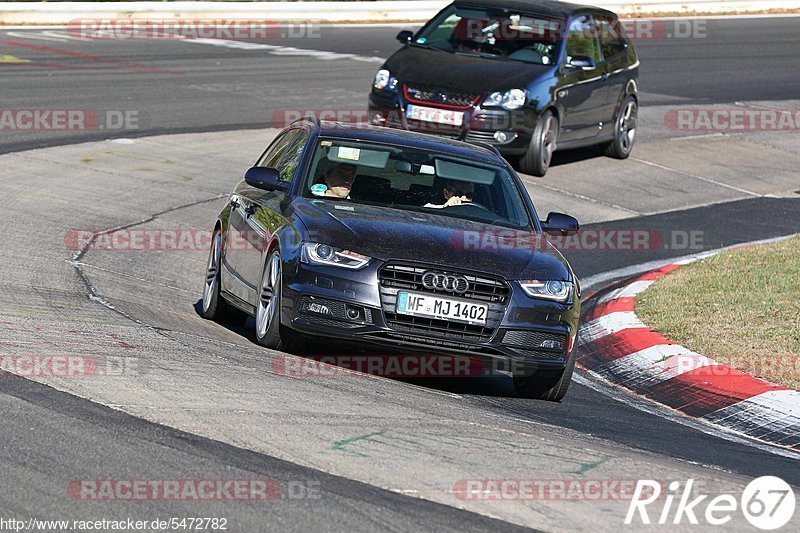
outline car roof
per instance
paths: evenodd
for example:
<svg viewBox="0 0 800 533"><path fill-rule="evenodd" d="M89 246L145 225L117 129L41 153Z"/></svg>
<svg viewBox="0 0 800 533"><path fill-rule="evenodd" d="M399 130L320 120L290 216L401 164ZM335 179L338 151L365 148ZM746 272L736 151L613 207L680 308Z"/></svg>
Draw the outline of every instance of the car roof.
<svg viewBox="0 0 800 533"><path fill-rule="evenodd" d="M565 18L571 14L577 12L584 12L588 11L608 14L616 16L613 12L594 6L564 2L556 0L455 0L454 4L461 5L471 5L483 7L504 8L518 11Z"/></svg>
<svg viewBox="0 0 800 533"><path fill-rule="evenodd" d="M328 121L321 121L316 128L320 135L324 136L359 140L363 141L390 144L395 144L401 146L419 148L455 156L499 164L503 164L503 159L494 149L443 137L399 129L379 126L361 125Z"/></svg>

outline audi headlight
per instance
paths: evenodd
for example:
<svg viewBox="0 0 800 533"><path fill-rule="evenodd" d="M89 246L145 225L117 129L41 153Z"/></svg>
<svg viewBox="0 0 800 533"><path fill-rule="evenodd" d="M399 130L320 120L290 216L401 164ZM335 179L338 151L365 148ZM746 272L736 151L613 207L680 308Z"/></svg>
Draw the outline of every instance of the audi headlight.
<svg viewBox="0 0 800 533"><path fill-rule="evenodd" d="M319 243L303 243L301 251L301 261L308 264L317 265L335 266L350 269L358 269L363 267L368 264L371 258L367 256L351 251Z"/></svg>
<svg viewBox="0 0 800 533"><path fill-rule="evenodd" d="M573 287L573 282L551 280L547 281L533 280L524 280L519 282L524 292L531 297L557 301L561 303L565 303L571 298Z"/></svg>
<svg viewBox="0 0 800 533"><path fill-rule="evenodd" d="M378 90L382 90L386 89L391 90L395 90L397 85L397 79L392 76L388 70L384 69L379 69L376 74L373 81L373 87Z"/></svg>
<svg viewBox="0 0 800 533"><path fill-rule="evenodd" d="M508 110L518 109L524 105L526 101L526 94L524 90L520 89L512 89L505 92L494 92L488 96L484 103L485 106L500 106Z"/></svg>

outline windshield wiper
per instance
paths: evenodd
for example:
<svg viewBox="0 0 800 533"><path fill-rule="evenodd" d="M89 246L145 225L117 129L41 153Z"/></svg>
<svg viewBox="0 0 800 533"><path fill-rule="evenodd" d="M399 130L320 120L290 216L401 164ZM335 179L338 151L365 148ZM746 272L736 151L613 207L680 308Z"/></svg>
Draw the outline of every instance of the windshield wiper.
<svg viewBox="0 0 800 533"><path fill-rule="evenodd" d="M482 57L488 59L503 60L507 60L507 57L500 55L493 54L485 52L474 52L458 51L457 54Z"/></svg>
<svg viewBox="0 0 800 533"><path fill-rule="evenodd" d="M409 44L412 46L418 47L422 48L432 50L449 53L454 53L454 51L432 46L428 44L412 43Z"/></svg>

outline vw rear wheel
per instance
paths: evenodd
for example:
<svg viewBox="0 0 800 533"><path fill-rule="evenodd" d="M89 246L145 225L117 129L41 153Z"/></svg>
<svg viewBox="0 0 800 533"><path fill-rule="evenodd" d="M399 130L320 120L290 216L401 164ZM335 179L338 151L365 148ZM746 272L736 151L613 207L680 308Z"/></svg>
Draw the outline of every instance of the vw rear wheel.
<svg viewBox="0 0 800 533"><path fill-rule="evenodd" d="M636 131L638 115L638 108L636 100L632 96L628 96L623 102L615 121L613 141L606 147L606 155L619 159L624 159L629 156L633 148L636 136Z"/></svg>

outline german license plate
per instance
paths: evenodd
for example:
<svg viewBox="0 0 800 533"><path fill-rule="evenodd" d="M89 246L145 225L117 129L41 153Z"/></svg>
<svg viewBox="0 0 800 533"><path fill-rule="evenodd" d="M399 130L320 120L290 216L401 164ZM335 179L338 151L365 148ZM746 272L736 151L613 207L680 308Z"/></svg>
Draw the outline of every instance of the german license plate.
<svg viewBox="0 0 800 533"><path fill-rule="evenodd" d="M460 111L453 111L426 107L415 105L408 105L406 112L407 118L436 123L455 126L461 126L463 123L464 113Z"/></svg>
<svg viewBox="0 0 800 533"><path fill-rule="evenodd" d="M400 291L397 298L396 312L400 314L446 320L477 325L485 325L488 313L488 305L456 300L432 295Z"/></svg>

